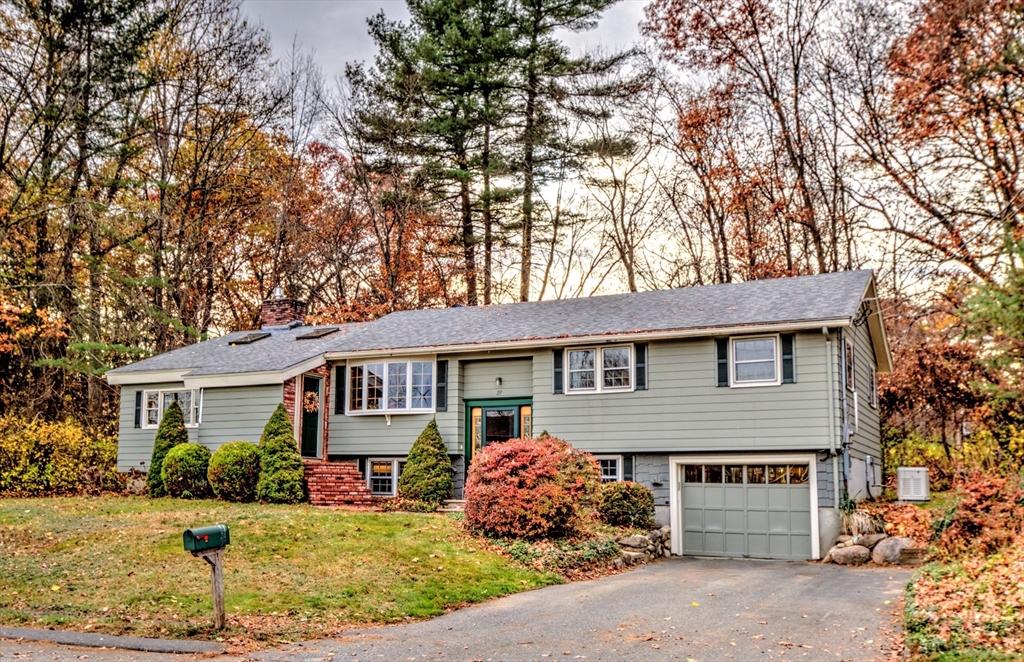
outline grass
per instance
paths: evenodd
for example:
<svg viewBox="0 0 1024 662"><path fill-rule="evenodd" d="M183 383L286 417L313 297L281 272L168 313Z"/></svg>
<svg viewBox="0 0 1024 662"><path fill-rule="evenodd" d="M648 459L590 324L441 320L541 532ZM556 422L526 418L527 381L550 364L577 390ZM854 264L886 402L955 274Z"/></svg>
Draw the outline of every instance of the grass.
<svg viewBox="0 0 1024 662"><path fill-rule="evenodd" d="M437 615L457 607L562 581L559 576L522 567L462 530L453 519L441 515L335 511L305 507L114 497L73 497L37 499L0 499L0 624L51 627L141 636L223 638L239 645L323 636L354 626L386 623ZM182 531L188 527L217 523L229 524L232 542L225 552L224 582L228 629L222 635L213 630L209 572L207 564L182 550Z"/></svg>

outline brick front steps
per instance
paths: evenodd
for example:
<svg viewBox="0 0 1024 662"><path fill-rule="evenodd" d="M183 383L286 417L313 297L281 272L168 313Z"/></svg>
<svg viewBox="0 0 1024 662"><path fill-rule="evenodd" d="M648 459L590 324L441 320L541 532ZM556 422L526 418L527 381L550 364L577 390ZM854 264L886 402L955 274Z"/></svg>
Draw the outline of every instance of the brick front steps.
<svg viewBox="0 0 1024 662"><path fill-rule="evenodd" d="M375 501L362 474L355 463L347 462L306 462L305 467L305 475L308 488L310 505L319 506L336 506L340 505L373 506Z"/></svg>

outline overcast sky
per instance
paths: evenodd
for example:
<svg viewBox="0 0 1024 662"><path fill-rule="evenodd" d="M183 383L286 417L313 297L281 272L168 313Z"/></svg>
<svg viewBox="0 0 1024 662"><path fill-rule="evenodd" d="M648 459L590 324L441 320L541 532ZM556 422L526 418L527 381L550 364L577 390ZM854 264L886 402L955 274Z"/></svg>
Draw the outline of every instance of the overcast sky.
<svg viewBox="0 0 1024 662"><path fill-rule="evenodd" d="M271 34L276 55L280 56L286 53L295 39L302 50L315 52L315 58L329 79L343 73L345 63L351 61L372 62L375 52L374 46L366 31L366 19L382 9L390 19L407 20L408 14L404 0L244 0L243 7L251 19L264 25ZM566 35L566 42L574 49L581 50L598 46L611 50L632 46L639 38L638 24L642 18L646 0L621 0L605 14L597 28L589 32Z"/></svg>

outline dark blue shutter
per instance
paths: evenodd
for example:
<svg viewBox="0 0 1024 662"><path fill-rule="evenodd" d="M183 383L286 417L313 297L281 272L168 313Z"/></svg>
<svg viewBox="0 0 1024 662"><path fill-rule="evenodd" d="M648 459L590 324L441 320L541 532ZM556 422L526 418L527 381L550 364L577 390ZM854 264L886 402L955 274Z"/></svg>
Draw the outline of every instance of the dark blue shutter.
<svg viewBox="0 0 1024 662"><path fill-rule="evenodd" d="M142 413L143 391L138 389L135 394L134 428L142 428Z"/></svg>
<svg viewBox="0 0 1024 662"><path fill-rule="evenodd" d="M728 338L716 338L717 367L717 386L722 387L729 387L729 357Z"/></svg>
<svg viewBox="0 0 1024 662"><path fill-rule="evenodd" d="M553 349L553 386L552 393L559 394L564 392L563 359L564 350L561 348Z"/></svg>
<svg viewBox="0 0 1024 662"><path fill-rule="evenodd" d="M795 383L795 378L794 351L795 339L794 334L781 334L781 346L783 383Z"/></svg>
<svg viewBox="0 0 1024 662"><path fill-rule="evenodd" d="M636 374L636 390L644 390L648 389L647 368L648 363L647 358L647 343L636 343L635 348Z"/></svg>
<svg viewBox="0 0 1024 662"><path fill-rule="evenodd" d="M339 365L336 369L336 374L334 387L335 393L335 414L339 415L343 415L345 410L345 400L348 386L347 369L345 365Z"/></svg>
<svg viewBox="0 0 1024 662"><path fill-rule="evenodd" d="M634 456L630 455L623 456L623 464L622 477L623 481L634 481Z"/></svg>
<svg viewBox="0 0 1024 662"><path fill-rule="evenodd" d="M447 386L448 364L448 360L438 360L436 363L437 376L435 394L436 400L436 411L441 412L447 411L447 405L448 395Z"/></svg>

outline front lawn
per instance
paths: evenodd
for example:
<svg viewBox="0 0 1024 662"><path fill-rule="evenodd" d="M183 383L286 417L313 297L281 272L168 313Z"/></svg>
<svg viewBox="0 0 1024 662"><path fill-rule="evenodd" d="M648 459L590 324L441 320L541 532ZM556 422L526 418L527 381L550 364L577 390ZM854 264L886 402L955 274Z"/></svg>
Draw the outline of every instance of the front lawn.
<svg viewBox="0 0 1024 662"><path fill-rule="evenodd" d="M142 636L222 638L238 643L320 637L357 625L376 624L437 615L461 605L559 582L559 576L532 571L493 551L444 515L333 511L302 506L281 506L117 497L0 500L0 624L60 628ZM224 582L228 629L222 634L213 630L208 564L182 550L182 533L185 528L216 523L229 524L232 541L225 554Z"/></svg>

